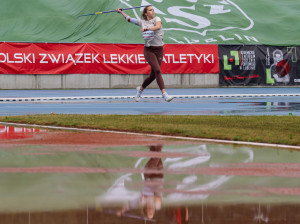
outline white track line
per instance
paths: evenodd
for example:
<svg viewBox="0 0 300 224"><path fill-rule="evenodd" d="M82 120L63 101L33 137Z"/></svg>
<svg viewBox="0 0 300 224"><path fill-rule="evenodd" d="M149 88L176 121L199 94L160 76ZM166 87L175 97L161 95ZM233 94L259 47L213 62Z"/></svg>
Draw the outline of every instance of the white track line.
<svg viewBox="0 0 300 224"><path fill-rule="evenodd" d="M132 99L135 97L133 96L72 96L68 97L21 97L15 98L11 97L7 98L0 98L0 103L3 102L55 102L60 101L81 100L102 100L113 99L111 100L120 99ZM292 93L290 94L231 94L203 95L171 95L175 98L186 98L190 99L197 98L241 98L262 97L291 97L300 96L300 93ZM141 97L144 98L162 98L162 96L160 95L145 95Z"/></svg>
<svg viewBox="0 0 300 224"><path fill-rule="evenodd" d="M300 150L300 146L286 145L277 144L263 143L250 142L240 141L220 140L216 139L196 138L192 137L170 136L168 135L160 135L152 134L138 133L122 131L99 130L95 129L94 129L72 128L68 127L48 126L44 125L22 124L5 122L0 122L0 124L5 125L18 126L27 127L42 128L60 130L76 131L89 132L100 132L105 133L122 134L135 135L152 137L163 138L167 138L183 140L190 141L197 141L214 143L227 144L248 145L252 146L267 147L278 148L287 149L291 149Z"/></svg>

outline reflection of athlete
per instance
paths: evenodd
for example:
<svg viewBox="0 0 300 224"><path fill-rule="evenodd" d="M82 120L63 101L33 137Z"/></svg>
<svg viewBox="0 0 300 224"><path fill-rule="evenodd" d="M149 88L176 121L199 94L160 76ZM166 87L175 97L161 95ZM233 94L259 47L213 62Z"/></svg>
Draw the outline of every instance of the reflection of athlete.
<svg viewBox="0 0 300 224"><path fill-rule="evenodd" d="M271 66L270 68L271 72L271 77L273 77L277 83L283 83L288 84L290 81L290 77L289 73L283 76L279 74L278 73L276 69L276 65L277 66L279 62L283 60L283 55L282 51L277 49L273 53L273 58L274 62Z"/></svg>
<svg viewBox="0 0 300 224"><path fill-rule="evenodd" d="M144 52L144 56L147 61L151 67L151 72L149 76L145 79L142 85L136 88L136 93L135 100L138 102L144 89L149 85L156 79L158 85L162 93L164 99L169 102L174 98L169 96L165 90L164 81L162 77L160 67L162 63L163 57L163 34L162 23L160 18L155 16L154 10L152 6L148 6L144 8L142 15L142 20L129 17L128 15L123 12L120 8L116 9L117 12L122 14L127 21L135 24L141 27L141 32L142 30L145 43Z"/></svg>
<svg viewBox="0 0 300 224"><path fill-rule="evenodd" d="M120 216L124 213L130 210L134 209L141 208L143 214L147 219L151 219L154 217L155 211L160 209L162 204L162 194L163 182L164 174L159 172L150 172L153 171L159 171L163 169L163 165L162 161L160 157L154 157L150 158L145 167L143 186L142 192L139 198L135 198L132 200L128 201L126 205L122 209L117 212L117 215ZM157 146L150 146L150 152L161 152L162 148L162 144Z"/></svg>

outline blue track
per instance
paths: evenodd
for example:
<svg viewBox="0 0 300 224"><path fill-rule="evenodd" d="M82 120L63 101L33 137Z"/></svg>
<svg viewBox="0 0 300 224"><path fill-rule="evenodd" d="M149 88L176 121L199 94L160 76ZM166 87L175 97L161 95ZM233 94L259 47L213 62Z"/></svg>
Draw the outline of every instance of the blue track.
<svg viewBox="0 0 300 224"><path fill-rule="evenodd" d="M75 100L54 102L0 102L0 116L13 115L40 114L47 114L51 113L64 114L128 114L132 115L145 114L178 115L292 115L300 116L300 100L298 96L254 97L238 97L239 94L300 94L300 88L261 88L255 87L253 88L212 88L190 89L167 89L169 95L217 95L236 94L236 97L226 98L205 98L187 99L175 98L172 102L168 103L164 102L162 98L144 99L137 103L132 99L85 100ZM94 89L92 90L0 90L0 98L33 97L67 97L90 96L133 96L136 90L130 89ZM144 91L144 95L160 95L159 89L148 89Z"/></svg>

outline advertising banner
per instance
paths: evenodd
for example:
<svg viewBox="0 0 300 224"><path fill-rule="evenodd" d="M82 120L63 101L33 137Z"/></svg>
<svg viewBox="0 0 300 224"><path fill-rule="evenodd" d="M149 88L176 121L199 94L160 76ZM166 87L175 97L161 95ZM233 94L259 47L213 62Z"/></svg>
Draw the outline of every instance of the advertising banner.
<svg viewBox="0 0 300 224"><path fill-rule="evenodd" d="M300 47L298 46L278 47L266 46L263 48L258 48L265 57L266 84L277 85L299 85L300 81Z"/></svg>
<svg viewBox="0 0 300 224"><path fill-rule="evenodd" d="M299 5L299 0L241 1L243 0L111 0L107 1L101 0L53 0L49 1L23 0L3 1L1 2L0 15L1 13L0 27L1 41L10 42L45 42L50 43L54 42L65 43L115 43L142 44L144 41L139 27L127 22L121 15L116 12L79 17L81 15L123 8L145 5L152 5L156 16L161 19L164 32L164 43L169 44L246 44L281 46L300 45L300 30L298 25L300 20ZM135 19L141 19L143 7L130 10L126 10L126 14ZM22 17L16 12L22 12Z"/></svg>
<svg viewBox="0 0 300 224"><path fill-rule="evenodd" d="M144 57L143 52L144 45L140 44L104 44L82 43L14 43L0 42L0 74L146 74L150 73L150 67L147 63ZM218 49L217 45L192 45L170 44L164 46L164 56L162 66L162 73L166 74L203 73L219 73Z"/></svg>
<svg viewBox="0 0 300 224"><path fill-rule="evenodd" d="M220 71L220 80L219 78L220 85L259 85L263 84L278 85L292 85L300 82L300 61L299 63L300 55L299 56L300 48L291 46L287 47L276 46L250 45L219 45Z"/></svg>

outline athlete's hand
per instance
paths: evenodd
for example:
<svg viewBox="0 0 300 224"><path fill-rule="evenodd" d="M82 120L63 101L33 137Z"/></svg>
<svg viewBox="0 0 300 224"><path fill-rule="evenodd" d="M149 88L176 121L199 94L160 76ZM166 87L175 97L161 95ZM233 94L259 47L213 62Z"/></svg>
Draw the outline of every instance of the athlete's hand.
<svg viewBox="0 0 300 224"><path fill-rule="evenodd" d="M149 29L147 28L143 28L142 27L141 32L149 31Z"/></svg>
<svg viewBox="0 0 300 224"><path fill-rule="evenodd" d="M116 11L117 13L121 13L122 11L122 9L121 8L117 8Z"/></svg>

